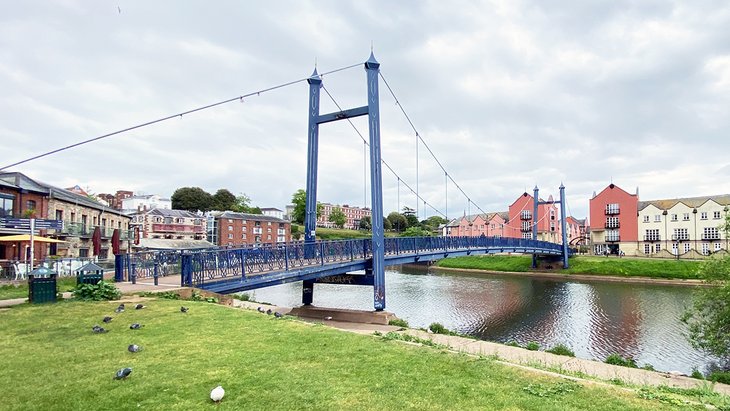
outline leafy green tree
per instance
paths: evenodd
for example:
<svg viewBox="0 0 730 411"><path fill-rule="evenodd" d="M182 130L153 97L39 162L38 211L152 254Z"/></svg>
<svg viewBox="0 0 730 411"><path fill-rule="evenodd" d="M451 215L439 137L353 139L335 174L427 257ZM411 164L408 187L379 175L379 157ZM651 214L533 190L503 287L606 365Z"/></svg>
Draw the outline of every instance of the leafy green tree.
<svg viewBox="0 0 730 411"><path fill-rule="evenodd" d="M405 217L406 221L406 227L416 227L420 225L414 209L412 209L406 206L404 206L402 215Z"/></svg>
<svg viewBox="0 0 730 411"><path fill-rule="evenodd" d="M236 211L237 201L236 196L226 189L219 189L212 197L212 209L220 211Z"/></svg>
<svg viewBox="0 0 730 411"><path fill-rule="evenodd" d="M300 189L293 194L292 198L292 202L295 206L292 214L292 221L302 224L304 223L305 216L306 212L306 190ZM321 210L322 206L320 202L317 202L317 218L321 217Z"/></svg>
<svg viewBox="0 0 730 411"><path fill-rule="evenodd" d="M329 216L329 221L333 223L339 228L343 228L343 227L347 220L346 216L340 207L335 207L331 212Z"/></svg>
<svg viewBox="0 0 730 411"><path fill-rule="evenodd" d="M399 235L402 237L422 237L431 236L431 232L423 229L423 228L417 226L415 227L409 227Z"/></svg>
<svg viewBox="0 0 730 411"><path fill-rule="evenodd" d="M726 251L728 248L728 240L730 237L730 215L726 210L725 219L723 223L717 228L725 234L726 242Z"/></svg>
<svg viewBox="0 0 730 411"><path fill-rule="evenodd" d="M364 230L370 230L372 229L371 218L370 216L364 216L359 222L359 229Z"/></svg>
<svg viewBox="0 0 730 411"><path fill-rule="evenodd" d="M389 213L387 218L391 225L392 229L397 230L395 231L400 232L407 228L407 221L405 216L396 211Z"/></svg>
<svg viewBox="0 0 730 411"><path fill-rule="evenodd" d="M427 230L432 232L438 229L439 226L445 224L447 220L439 216L432 216L427 219L423 220L420 224L423 229Z"/></svg>
<svg viewBox="0 0 730 411"><path fill-rule="evenodd" d="M193 212L198 211L210 211L213 203L213 199L211 195L199 187L183 187L177 189L173 194L171 198L173 209L181 210L185 210Z"/></svg>
<svg viewBox="0 0 730 411"><path fill-rule="evenodd" d="M393 228L393 227L389 219L385 217L383 217L383 226L384 230L392 230Z"/></svg>
<svg viewBox="0 0 730 411"><path fill-rule="evenodd" d="M689 340L694 347L701 349L722 359L726 368L730 368L730 254L720 258L710 258L701 266L699 274L709 286L698 290L694 297L693 305L686 311L682 318L689 328Z"/></svg>

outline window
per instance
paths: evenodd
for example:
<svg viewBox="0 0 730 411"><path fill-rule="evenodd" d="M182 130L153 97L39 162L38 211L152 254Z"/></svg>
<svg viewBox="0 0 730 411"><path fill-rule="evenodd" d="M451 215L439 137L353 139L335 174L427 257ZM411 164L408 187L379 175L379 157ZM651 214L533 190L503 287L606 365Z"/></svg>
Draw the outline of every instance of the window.
<svg viewBox="0 0 730 411"><path fill-rule="evenodd" d="M233 231L233 226L231 225L228 226L228 231Z"/></svg>
<svg viewBox="0 0 730 411"><path fill-rule="evenodd" d="M648 229L646 230L645 231L645 236L644 240L647 241L659 241L660 239L659 233L659 229Z"/></svg>
<svg viewBox="0 0 730 411"><path fill-rule="evenodd" d="M267 225L271 226L272 223L269 221L268 223L267 221Z"/></svg>
<svg viewBox="0 0 730 411"><path fill-rule="evenodd" d="M233 234L231 233L228 234L228 239L233 239Z"/></svg>
<svg viewBox="0 0 730 411"><path fill-rule="evenodd" d="M234 222L233 221L232 219L228 219L227 221L229 224Z"/></svg>
<svg viewBox="0 0 730 411"><path fill-rule="evenodd" d="M0 217L11 217L13 213L14 196L7 194L0 193Z"/></svg>
<svg viewBox="0 0 730 411"><path fill-rule="evenodd" d="M555 230L555 224L556 223L552 222L550 224L550 231L554 232Z"/></svg>
<svg viewBox="0 0 730 411"><path fill-rule="evenodd" d="M528 220L531 219L531 212L528 210L521 210L520 217L520 218L524 220Z"/></svg>
<svg viewBox="0 0 730 411"><path fill-rule="evenodd" d="M661 216L660 214L656 214L654 217L654 222L661 222Z"/></svg>
<svg viewBox="0 0 730 411"><path fill-rule="evenodd" d="M268 234L270 235L267 235L267 240L271 240L272 239L272 235Z"/></svg>
<svg viewBox="0 0 730 411"><path fill-rule="evenodd" d="M704 212L704 211L700 213L700 216L701 220L707 220L708 216L707 212Z"/></svg>
<svg viewBox="0 0 730 411"><path fill-rule="evenodd" d="M75 222L75 214L76 213L72 212L70 214L70 222Z"/></svg>
<svg viewBox="0 0 730 411"><path fill-rule="evenodd" d="M605 241L620 241L619 231L617 230L607 230L606 232Z"/></svg>
<svg viewBox="0 0 730 411"><path fill-rule="evenodd" d="M717 227L705 227L703 230L703 234L702 239L705 240L713 240L720 239L720 235L719 230Z"/></svg>
<svg viewBox="0 0 730 411"><path fill-rule="evenodd" d="M704 255L708 255L709 253L709 244L707 243L702 243L701 249L701 253Z"/></svg>
<svg viewBox="0 0 730 411"><path fill-rule="evenodd" d="M688 240L689 238L688 233L688 229L686 228L674 228L674 233L672 237L673 240L679 240L677 241Z"/></svg>
<svg viewBox="0 0 730 411"><path fill-rule="evenodd" d="M671 214L671 221L678 221L678 215L676 214Z"/></svg>
<svg viewBox="0 0 730 411"><path fill-rule="evenodd" d="M721 249L721 243L717 242L715 243L714 244L714 250L716 251L720 251Z"/></svg>
<svg viewBox="0 0 730 411"><path fill-rule="evenodd" d="M245 240L247 239L247 234L245 233L242 234L242 239Z"/></svg>
<svg viewBox="0 0 730 411"><path fill-rule="evenodd" d="M620 212L619 208L619 204L615 203L611 204L607 204L606 207L606 214L619 214Z"/></svg>
<svg viewBox="0 0 730 411"><path fill-rule="evenodd" d="M268 233L271 233L272 232L272 228L270 227L268 227L267 230Z"/></svg>
<svg viewBox="0 0 730 411"><path fill-rule="evenodd" d="M80 248L79 251L79 257L80 257L84 258L89 256L89 249L87 248Z"/></svg>
<svg viewBox="0 0 730 411"><path fill-rule="evenodd" d="M195 219L194 221L194 225L202 225L202 220L200 219Z"/></svg>
<svg viewBox="0 0 730 411"><path fill-rule="evenodd" d="M63 220L63 210L55 210L55 219L58 220Z"/></svg>
<svg viewBox="0 0 730 411"><path fill-rule="evenodd" d="M531 230L530 223L531 222L525 221L524 220L521 224L521 230L524 231L529 231Z"/></svg>
<svg viewBox="0 0 730 411"><path fill-rule="evenodd" d="M678 245L677 243L673 243L672 246L672 253L673 255L677 255L678 253Z"/></svg>
<svg viewBox="0 0 730 411"><path fill-rule="evenodd" d="M184 223L184 218L178 218L177 221L177 223L182 224Z"/></svg>
<svg viewBox="0 0 730 411"><path fill-rule="evenodd" d="M523 232L522 234L522 238L525 239L531 239L531 233L527 232Z"/></svg>
<svg viewBox="0 0 730 411"><path fill-rule="evenodd" d="M619 218L617 217L607 217L606 219L606 223L605 227L608 228L618 228L620 227L619 222Z"/></svg>
<svg viewBox="0 0 730 411"><path fill-rule="evenodd" d="M688 213L683 213L683 221L689 221L690 219L690 214Z"/></svg>
<svg viewBox="0 0 730 411"><path fill-rule="evenodd" d="M721 217L721 212L719 211L714 211L713 214L713 219L720 219Z"/></svg>
<svg viewBox="0 0 730 411"><path fill-rule="evenodd" d="M661 245L662 244L658 243L655 245L655 249L657 253L661 251Z"/></svg>
<svg viewBox="0 0 730 411"><path fill-rule="evenodd" d="M648 255L649 253L650 255L650 245L648 244L644 244L644 253Z"/></svg>
<svg viewBox="0 0 730 411"><path fill-rule="evenodd" d="M32 200L27 200L26 203L26 210L36 210L36 201Z"/></svg>
<svg viewBox="0 0 730 411"><path fill-rule="evenodd" d="M691 249L691 244L689 243L685 243L684 246L684 252L686 253L690 251Z"/></svg>
<svg viewBox="0 0 730 411"><path fill-rule="evenodd" d="M650 220L650 219L649 215L644 215L643 217L643 221L644 223L648 223Z"/></svg>

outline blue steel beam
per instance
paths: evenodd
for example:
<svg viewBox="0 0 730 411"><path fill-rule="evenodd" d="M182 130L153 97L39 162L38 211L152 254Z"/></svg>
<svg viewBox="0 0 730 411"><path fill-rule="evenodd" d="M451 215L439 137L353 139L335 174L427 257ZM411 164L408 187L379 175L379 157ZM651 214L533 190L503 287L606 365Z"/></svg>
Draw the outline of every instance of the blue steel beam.
<svg viewBox="0 0 730 411"><path fill-rule="evenodd" d="M568 255L568 248L566 228L566 211L565 188L561 181L561 184L559 188L560 192L561 216L561 223L563 250L563 268L565 269L569 268Z"/></svg>
<svg viewBox="0 0 730 411"><path fill-rule="evenodd" d="M379 95L378 74L380 65L372 52L369 58L365 63L365 68L367 75L368 110L369 120L370 158L371 182L371 201L372 255L372 267L374 278L374 307L376 311L383 311L386 305L385 292L384 247L384 238L382 192L382 180L379 105Z"/></svg>
<svg viewBox="0 0 730 411"><path fill-rule="evenodd" d="M317 216L317 194L318 146L318 141L319 125L318 121L319 115L320 91L322 81L315 68L311 76L307 81L309 84L309 101L308 110L309 114L308 137L307 175L306 188L306 200L305 211L304 232L305 244L313 244L316 239L315 233ZM304 305L310 305L313 300L313 283L304 282L303 287L303 292L302 301Z"/></svg>
<svg viewBox="0 0 730 411"><path fill-rule="evenodd" d="M532 228L532 239L536 241L538 232L538 216L539 194L539 190L537 186L534 187L533 203ZM537 267L537 255L533 253L532 260L532 267L533 269Z"/></svg>
<svg viewBox="0 0 730 411"><path fill-rule="evenodd" d="M335 121L362 116L368 114L368 106L363 106L357 108L349 109L337 112L320 115L317 120L317 124L322 124Z"/></svg>

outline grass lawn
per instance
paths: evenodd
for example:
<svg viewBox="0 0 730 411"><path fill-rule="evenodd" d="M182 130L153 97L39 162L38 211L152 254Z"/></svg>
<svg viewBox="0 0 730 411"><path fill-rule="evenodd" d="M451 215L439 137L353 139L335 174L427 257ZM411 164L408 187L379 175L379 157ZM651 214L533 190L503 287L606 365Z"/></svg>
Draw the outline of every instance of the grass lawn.
<svg viewBox="0 0 730 411"><path fill-rule="evenodd" d="M571 258L569 262L570 267L566 270L554 270L558 273L607 275L632 277L636 276L675 279L699 279L697 272L702 262L698 261L674 260L663 260L605 257L576 256ZM531 256L521 255L510 256L498 255L487 255L483 256L468 256L443 259L438 262L437 266L448 268L479 269L497 271L526 272L531 271Z"/></svg>
<svg viewBox="0 0 730 411"><path fill-rule="evenodd" d="M0 286L0 300L20 298L28 298L29 290L27 281L16 284L8 284ZM72 291L76 286L76 276L71 277L62 277L57 279L57 288L58 292Z"/></svg>
<svg viewBox="0 0 730 411"><path fill-rule="evenodd" d="M490 359L475 358L426 347L409 345L376 337L363 336L260 314L207 303L160 300L147 301L148 308L114 315L115 302L65 302L35 306L24 305L0 312L0 357L3 361L0 383L3 389L2 408L6 410L38 409L109 410L155 409L176 410L210 409L253 410L389 410L496 409L519 410L584 410L681 409L658 400L640 398L640 393L615 388L580 384L502 365ZM91 329L105 314L114 316L106 334L92 334ZM208 399L211 389L220 384L226 390L225 398L218 407ZM123 367L133 367L133 372L127 380L113 380L115 371ZM127 352L126 346L133 343L143 346L143 350L135 354ZM145 326L139 330L128 329L131 322L140 322ZM179 313L181 302L191 308L188 314Z"/></svg>
<svg viewBox="0 0 730 411"><path fill-rule="evenodd" d="M332 228L316 227L316 236L317 240L332 240L349 239L372 238L372 232L365 230L356 230ZM385 237L396 237L398 233L392 232L384 232ZM300 226L298 231L303 232L303 227Z"/></svg>

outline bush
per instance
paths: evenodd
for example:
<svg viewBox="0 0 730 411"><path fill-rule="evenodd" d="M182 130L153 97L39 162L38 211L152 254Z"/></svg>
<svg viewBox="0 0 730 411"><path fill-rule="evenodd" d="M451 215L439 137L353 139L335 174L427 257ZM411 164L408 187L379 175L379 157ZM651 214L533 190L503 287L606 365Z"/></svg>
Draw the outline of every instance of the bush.
<svg viewBox="0 0 730 411"><path fill-rule="evenodd" d="M725 384L730 384L730 371L714 371L708 376L708 380Z"/></svg>
<svg viewBox="0 0 730 411"><path fill-rule="evenodd" d="M608 364L617 365L632 368L637 368L636 362L630 357L625 358L618 354L615 353L608 356L604 362Z"/></svg>
<svg viewBox="0 0 730 411"><path fill-rule="evenodd" d="M554 347L550 349L547 349L546 352L547 352L558 355L562 355L566 356L575 357L575 353L567 346L563 344L559 344Z"/></svg>
<svg viewBox="0 0 730 411"><path fill-rule="evenodd" d="M648 363L644 365L641 368L645 370L652 371L656 371L654 367L650 364Z"/></svg>
<svg viewBox="0 0 730 411"><path fill-rule="evenodd" d="M513 340L508 342L504 345L515 347L520 347L519 343Z"/></svg>
<svg viewBox="0 0 730 411"><path fill-rule="evenodd" d="M533 341L529 342L528 342L525 347L527 350L534 351L538 351L540 347L538 343Z"/></svg>
<svg viewBox="0 0 730 411"><path fill-rule="evenodd" d="M430 330L435 334L440 334L451 335L451 332L445 327L441 324L437 322L433 323L429 325L429 330Z"/></svg>
<svg viewBox="0 0 730 411"><path fill-rule="evenodd" d="M78 284L73 292L74 298L85 300L99 301L104 300L115 300L121 298L121 293L114 284L103 280L102 280L95 284Z"/></svg>
<svg viewBox="0 0 730 411"><path fill-rule="evenodd" d="M407 321L403 319L396 318L389 320L389 325L401 327L405 328L409 328L409 325Z"/></svg>
<svg viewBox="0 0 730 411"><path fill-rule="evenodd" d="M692 371L691 375L690 375L692 378L704 380L705 378L704 376L700 371L695 368Z"/></svg>

